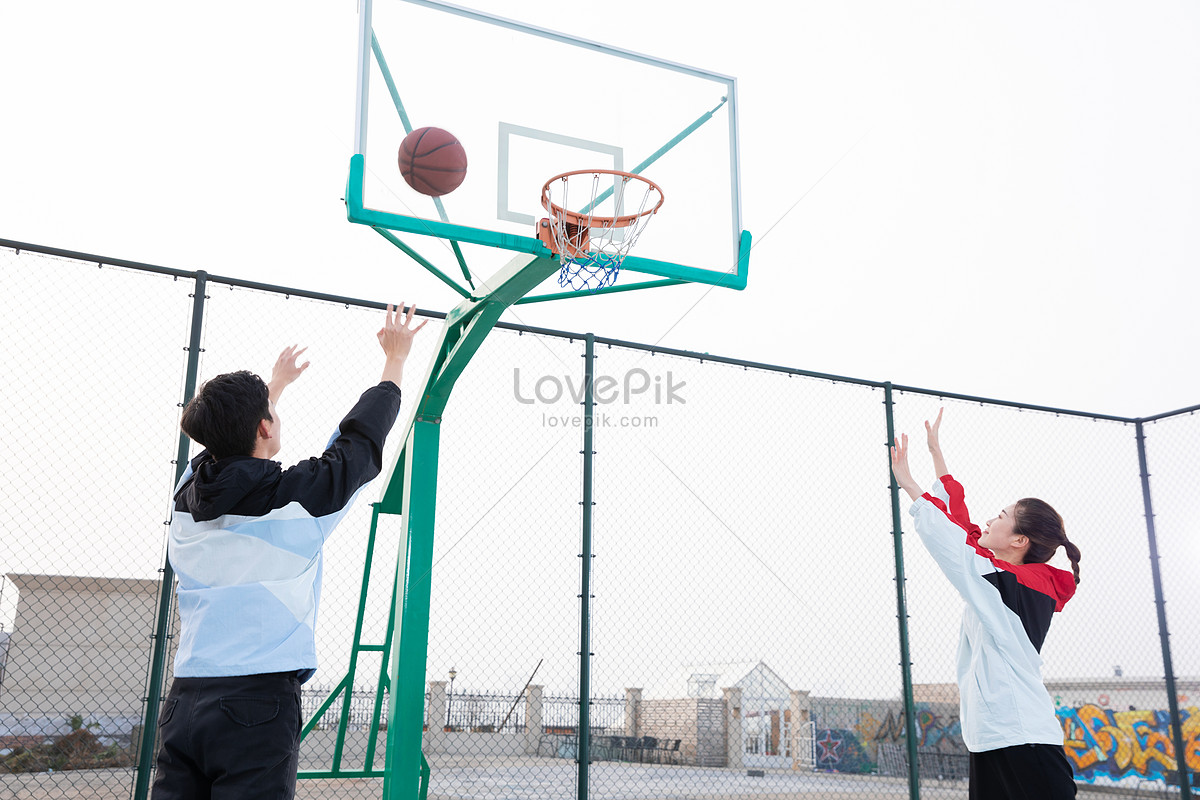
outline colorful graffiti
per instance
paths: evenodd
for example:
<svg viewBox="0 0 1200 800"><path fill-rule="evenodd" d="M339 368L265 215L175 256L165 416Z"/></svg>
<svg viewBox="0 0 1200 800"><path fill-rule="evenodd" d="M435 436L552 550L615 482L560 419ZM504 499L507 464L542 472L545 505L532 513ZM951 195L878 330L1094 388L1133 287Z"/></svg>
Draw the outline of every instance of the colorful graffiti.
<svg viewBox="0 0 1200 800"><path fill-rule="evenodd" d="M1117 779L1133 776L1145 779L1162 779L1179 768L1167 712L1150 710L1115 711L1091 704L1075 708L1059 708L1057 713L1064 730L1064 748L1078 778L1092 783L1098 777ZM1185 762L1189 770L1200 770L1200 708L1192 706L1181 710Z"/></svg>
<svg viewBox="0 0 1200 800"><path fill-rule="evenodd" d="M858 717L852 727L823 727L818 718L813 745L817 769L847 773L868 773L878 768L880 744L902 743L905 739L905 717L902 709L889 708L887 703L872 703L863 705L850 711L850 718ZM945 753L965 753L957 714L941 714L931 705L922 703L917 705L915 720L921 750ZM829 712L830 716L845 716L847 708Z"/></svg>
<svg viewBox="0 0 1200 800"><path fill-rule="evenodd" d="M858 738L853 731L842 729L817 729L815 733L816 757L816 765L818 769L834 772L864 774L872 772L876 766L873 759L867 754Z"/></svg>
<svg viewBox="0 0 1200 800"><path fill-rule="evenodd" d="M915 719L919 747L934 749L943 752L966 752L961 736L961 726L957 714L946 716L939 715L926 704L917 704ZM855 730L860 739L872 754L876 753L879 743L899 743L905 740L905 716L903 712L891 711L881 720L869 712L862 712Z"/></svg>
<svg viewBox="0 0 1200 800"><path fill-rule="evenodd" d="M1064 749L1079 781L1094 782L1099 778L1113 781L1131 777L1162 781L1172 780L1179 767L1167 710L1118 711L1087 703L1078 708L1060 707L1056 711L1064 733ZM815 744L817 767L844 772L858 772L879 759L879 745L905 742L905 715L901 709L872 708L859 708L854 712L858 719L851 729L818 727ZM922 752L965 753L958 714L948 712L947 704L917 704L915 720L919 747ZM1200 708L1194 705L1181 710L1185 762L1189 770L1200 772Z"/></svg>

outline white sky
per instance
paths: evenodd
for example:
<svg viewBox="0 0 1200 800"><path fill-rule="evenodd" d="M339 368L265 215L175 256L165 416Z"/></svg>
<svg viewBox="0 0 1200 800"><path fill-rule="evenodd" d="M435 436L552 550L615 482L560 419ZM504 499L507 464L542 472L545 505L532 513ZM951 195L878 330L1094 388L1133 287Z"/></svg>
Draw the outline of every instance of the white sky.
<svg viewBox="0 0 1200 800"><path fill-rule="evenodd" d="M1146 415L1200 403L1200 376L1187 357L1195 350L1195 266L1200 260L1200 7L1189 3L1035 2L992 3L847 1L787 4L691 5L681 18L678 3L613 0L600 18L573 5L495 0L485 10L739 78L744 224L757 238L745 292L684 287L520 308L505 319L872 379L1104 413ZM446 311L457 297L371 231L346 222L342 198L353 133L356 3L175 3L0 3L0 237L356 297L417 300L422 306ZM446 59L470 59L448 43ZM919 432L917 412L904 428Z"/></svg>
<svg viewBox="0 0 1200 800"><path fill-rule="evenodd" d="M1107 413L1146 415L1200 402L1200 375L1180 358L1194 349L1194 269L1200 253L1200 6L1185 2L837 2L694 4L681 16L676 3L614 0L604 6L495 0L486 11L735 76L740 80L744 226L757 237L747 291L685 287L526 307L509 319L861 377ZM171 4L120 1L1 5L0 237L373 299L417 299L423 306L446 310L455 297L369 230L345 222L341 199L352 145L356 7L352 1ZM448 42L446 59L470 59Z"/></svg>

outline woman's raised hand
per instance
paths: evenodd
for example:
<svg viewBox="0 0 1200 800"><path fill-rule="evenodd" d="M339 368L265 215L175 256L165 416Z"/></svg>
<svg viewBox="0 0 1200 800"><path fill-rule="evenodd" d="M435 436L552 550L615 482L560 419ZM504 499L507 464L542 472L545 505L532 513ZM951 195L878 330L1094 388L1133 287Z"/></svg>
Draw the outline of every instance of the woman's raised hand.
<svg viewBox="0 0 1200 800"><path fill-rule="evenodd" d="M912 476L908 461L908 438L906 434L902 434L899 438L895 439L890 449L892 470L897 485L907 493L914 501L923 494Z"/></svg>
<svg viewBox="0 0 1200 800"><path fill-rule="evenodd" d="M928 448L933 458L936 476L940 477L949 474L946 465L940 444L939 431L943 416L944 408L940 408L937 416L932 425L926 419L925 424Z"/></svg>

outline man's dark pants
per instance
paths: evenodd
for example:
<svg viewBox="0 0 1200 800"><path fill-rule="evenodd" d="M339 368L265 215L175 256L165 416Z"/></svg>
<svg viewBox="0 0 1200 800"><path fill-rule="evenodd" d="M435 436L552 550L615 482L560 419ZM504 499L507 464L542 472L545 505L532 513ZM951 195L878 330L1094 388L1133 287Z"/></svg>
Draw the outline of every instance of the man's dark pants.
<svg viewBox="0 0 1200 800"><path fill-rule="evenodd" d="M295 672L214 678L176 678L161 711L159 726L160 744L152 793L153 800L233 800L237 798L261 798L265 800L290 800L294 797L298 760L299 735L301 727L300 700L301 681Z"/></svg>

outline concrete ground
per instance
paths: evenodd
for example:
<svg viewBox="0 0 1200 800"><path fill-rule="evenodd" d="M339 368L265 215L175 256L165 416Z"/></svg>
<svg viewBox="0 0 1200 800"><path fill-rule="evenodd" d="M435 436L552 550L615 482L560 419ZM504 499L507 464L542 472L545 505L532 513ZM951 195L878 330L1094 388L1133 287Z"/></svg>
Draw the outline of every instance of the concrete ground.
<svg viewBox="0 0 1200 800"><path fill-rule="evenodd" d="M589 800L765 800L803 797L824 800L904 800L908 795L907 783L901 779L819 773L768 772L762 777L750 777L747 772L707 768L598 762L592 765L589 776ZM573 800L578 786L575 763L553 758L515 758L470 764L433 761L429 800ZM133 772L129 769L10 775L0 775L0 800L127 800L132 796ZM296 796L299 800L362 800L381 797L382 779L317 779L299 781ZM966 781L926 781L921 788L921 797L931 800L966 800ZM1079 800L1113 800L1118 797L1133 797L1135 793L1109 790L1102 794L1081 788ZM1142 791L1139 795L1154 800L1164 795Z"/></svg>

